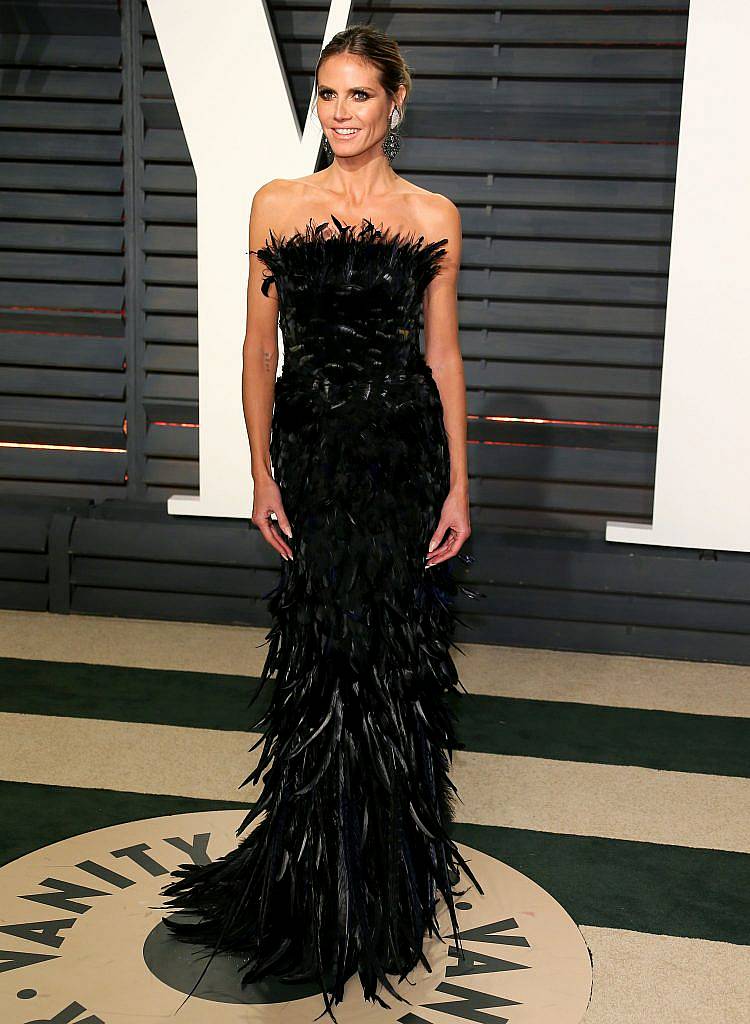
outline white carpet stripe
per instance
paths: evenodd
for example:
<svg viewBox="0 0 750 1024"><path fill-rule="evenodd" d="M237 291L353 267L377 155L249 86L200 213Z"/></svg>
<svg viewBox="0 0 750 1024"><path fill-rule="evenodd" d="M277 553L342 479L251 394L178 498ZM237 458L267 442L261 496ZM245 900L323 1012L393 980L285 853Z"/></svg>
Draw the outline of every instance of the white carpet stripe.
<svg viewBox="0 0 750 1024"><path fill-rule="evenodd" d="M615 1024L653 1022L660 1024L706 1024L712 1020L724 1024L746 1024L750 1005L750 948L727 943L586 926L581 926L581 931L592 953L594 979L592 1000L582 1024Z"/></svg>
<svg viewBox="0 0 750 1024"><path fill-rule="evenodd" d="M455 756L453 777L463 801L456 804L456 821L561 833L750 852L750 780L638 768L458 751ZM12 781L227 800L253 800L258 795L248 786L237 789L255 764L259 751L247 753L259 734L184 728L160 725L0 713L0 777Z"/></svg>

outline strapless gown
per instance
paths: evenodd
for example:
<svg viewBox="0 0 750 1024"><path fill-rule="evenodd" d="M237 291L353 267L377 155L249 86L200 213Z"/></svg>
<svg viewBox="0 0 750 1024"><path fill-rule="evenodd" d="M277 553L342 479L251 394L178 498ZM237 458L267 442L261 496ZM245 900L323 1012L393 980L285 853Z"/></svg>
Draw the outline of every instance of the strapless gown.
<svg viewBox="0 0 750 1024"><path fill-rule="evenodd" d="M480 893L484 891L449 834L457 791L448 774L458 737L446 694L461 686L451 654L458 591L473 599L483 595L457 581L450 560L426 569L425 556L449 488L449 451L439 390L419 348L419 321L423 292L439 269L445 243L378 229L366 218L358 228L333 218L283 238L271 233L256 255L270 272L261 284L264 294L275 282L284 350L283 369L276 382L270 445L272 468L291 524L293 561L282 561L279 583L266 597L272 621L259 691L274 676L270 706L251 728L264 733L251 750L264 743L257 765L242 784L263 782L257 800L237 831L238 836L263 813L263 818L232 852L205 865L181 864L163 892L172 909L190 914L164 918L176 938L244 958L242 986L266 977L318 980L327 1012L342 999L345 981L357 971L365 998L389 1007L376 991L379 984L396 999L411 1002L393 987L387 973L402 979L419 963L432 970L422 946L425 934L437 936L440 897L451 921L451 942L463 954L454 902L461 867ZM456 557L466 564L474 559L461 551Z"/></svg>

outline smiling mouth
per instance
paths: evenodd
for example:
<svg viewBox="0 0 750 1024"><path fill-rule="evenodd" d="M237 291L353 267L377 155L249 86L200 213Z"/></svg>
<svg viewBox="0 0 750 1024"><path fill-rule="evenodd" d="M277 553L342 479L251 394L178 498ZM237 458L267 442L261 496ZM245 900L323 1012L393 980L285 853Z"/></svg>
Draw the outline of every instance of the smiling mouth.
<svg viewBox="0 0 750 1024"><path fill-rule="evenodd" d="M358 133L359 129L343 129L333 128L332 130L337 137L343 138L354 137Z"/></svg>

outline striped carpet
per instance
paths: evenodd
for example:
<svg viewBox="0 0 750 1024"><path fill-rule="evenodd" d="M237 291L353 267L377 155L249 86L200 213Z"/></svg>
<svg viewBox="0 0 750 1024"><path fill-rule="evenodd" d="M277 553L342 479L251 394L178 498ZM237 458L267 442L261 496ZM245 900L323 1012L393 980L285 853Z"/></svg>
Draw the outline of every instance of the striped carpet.
<svg viewBox="0 0 750 1024"><path fill-rule="evenodd" d="M454 837L494 856L537 881L558 900L578 924L594 959L594 990L585 1024L745 1022L750 1014L750 925L747 920L750 866L750 667L461 644L464 654L454 654L468 694L455 695L463 749L455 754L453 776L460 793ZM266 652L263 629L0 611L0 800L2 804L1 863L70 836L126 821L203 809L248 806L248 791L236 789L249 770L248 748L257 737L241 730Z"/></svg>

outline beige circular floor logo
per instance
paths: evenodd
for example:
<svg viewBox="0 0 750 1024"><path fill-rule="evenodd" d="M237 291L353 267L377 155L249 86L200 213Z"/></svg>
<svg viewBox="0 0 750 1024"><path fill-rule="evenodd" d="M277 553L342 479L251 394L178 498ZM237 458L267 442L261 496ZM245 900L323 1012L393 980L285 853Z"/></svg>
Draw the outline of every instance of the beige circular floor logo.
<svg viewBox="0 0 750 1024"><path fill-rule="evenodd" d="M0 868L0 1002L3 1024L149 1024L168 1020L178 1024L212 1024L283 1021L292 1024L311 1023L324 1009L322 994L313 983L284 983L270 979L243 989L239 983L241 957L216 956L194 995L181 1005L207 962L199 949L171 938L161 919L170 912L160 891L178 864L217 858L237 845L236 830L247 812L240 810L189 813L137 821L81 835L41 849ZM459 845L486 891L483 897L472 886L456 904L465 956L461 961L453 944L433 938L424 947L433 969L431 975L420 964L397 989L410 1003L402 1003L380 990L390 1010L364 1000L356 974L348 980L344 1001L332 1009L339 1024L354 1022L425 1024L465 1021L492 1024L580 1024L591 992L591 959L581 933L564 909L542 888L521 873L474 849ZM450 933L447 913L439 918L442 936Z"/></svg>

